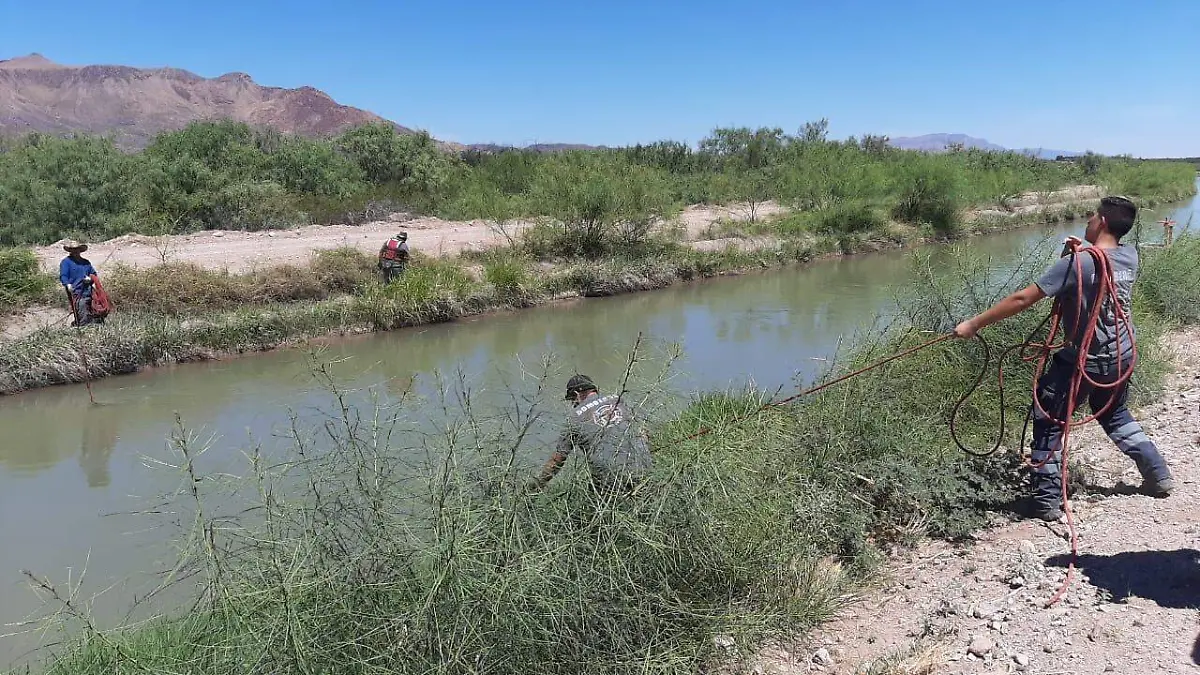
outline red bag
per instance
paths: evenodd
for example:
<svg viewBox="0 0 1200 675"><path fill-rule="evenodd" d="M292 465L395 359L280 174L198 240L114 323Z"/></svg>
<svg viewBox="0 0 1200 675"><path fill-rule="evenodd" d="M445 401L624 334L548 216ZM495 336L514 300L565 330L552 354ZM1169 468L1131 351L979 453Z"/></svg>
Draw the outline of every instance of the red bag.
<svg viewBox="0 0 1200 675"><path fill-rule="evenodd" d="M96 275L91 276L92 283L91 312L93 316L101 318L105 317L110 313L112 308L110 300Z"/></svg>

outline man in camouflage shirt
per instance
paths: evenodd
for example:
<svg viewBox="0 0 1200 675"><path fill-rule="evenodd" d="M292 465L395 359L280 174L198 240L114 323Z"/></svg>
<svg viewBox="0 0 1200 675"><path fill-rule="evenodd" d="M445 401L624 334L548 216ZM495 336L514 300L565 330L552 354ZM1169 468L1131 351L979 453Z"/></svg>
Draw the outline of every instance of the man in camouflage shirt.
<svg viewBox="0 0 1200 675"><path fill-rule="evenodd" d="M558 441L556 450L532 486L537 489L544 487L561 469L572 452L580 450L588 462L593 489L601 493L630 493L645 476L653 464L648 442L644 434L634 423L628 410L616 394L601 395L591 379L585 375L575 375L567 382L566 399L572 402L573 408L569 414L567 424Z"/></svg>

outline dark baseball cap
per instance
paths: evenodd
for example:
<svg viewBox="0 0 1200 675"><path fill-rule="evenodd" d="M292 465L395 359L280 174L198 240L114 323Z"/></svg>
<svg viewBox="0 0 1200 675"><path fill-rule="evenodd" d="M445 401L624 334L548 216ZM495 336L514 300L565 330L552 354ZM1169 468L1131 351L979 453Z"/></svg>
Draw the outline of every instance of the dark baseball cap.
<svg viewBox="0 0 1200 675"><path fill-rule="evenodd" d="M571 399L576 393L584 391L596 390L596 386L589 376L580 374L576 374L569 379L566 386L566 399Z"/></svg>

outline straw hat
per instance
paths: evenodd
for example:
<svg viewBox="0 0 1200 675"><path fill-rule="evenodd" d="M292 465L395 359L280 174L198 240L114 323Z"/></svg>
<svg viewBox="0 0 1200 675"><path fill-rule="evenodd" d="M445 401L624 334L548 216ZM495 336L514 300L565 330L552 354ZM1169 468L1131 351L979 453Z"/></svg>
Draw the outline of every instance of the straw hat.
<svg viewBox="0 0 1200 675"><path fill-rule="evenodd" d="M68 252L77 252L81 253L88 250L88 245L74 240L65 240L63 243L63 249Z"/></svg>

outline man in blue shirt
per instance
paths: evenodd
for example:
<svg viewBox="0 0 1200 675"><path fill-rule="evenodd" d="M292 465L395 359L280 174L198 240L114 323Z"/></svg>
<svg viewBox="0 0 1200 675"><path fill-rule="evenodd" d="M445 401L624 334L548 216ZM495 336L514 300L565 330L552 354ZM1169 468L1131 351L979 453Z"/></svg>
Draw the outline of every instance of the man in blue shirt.
<svg viewBox="0 0 1200 675"><path fill-rule="evenodd" d="M76 322L72 325L85 325L91 323L102 323L103 319L92 315L91 309L92 287L91 275L99 275L92 264L80 255L87 250L88 246L72 240L67 240L62 248L70 254L60 262L60 282L70 295L76 315Z"/></svg>

